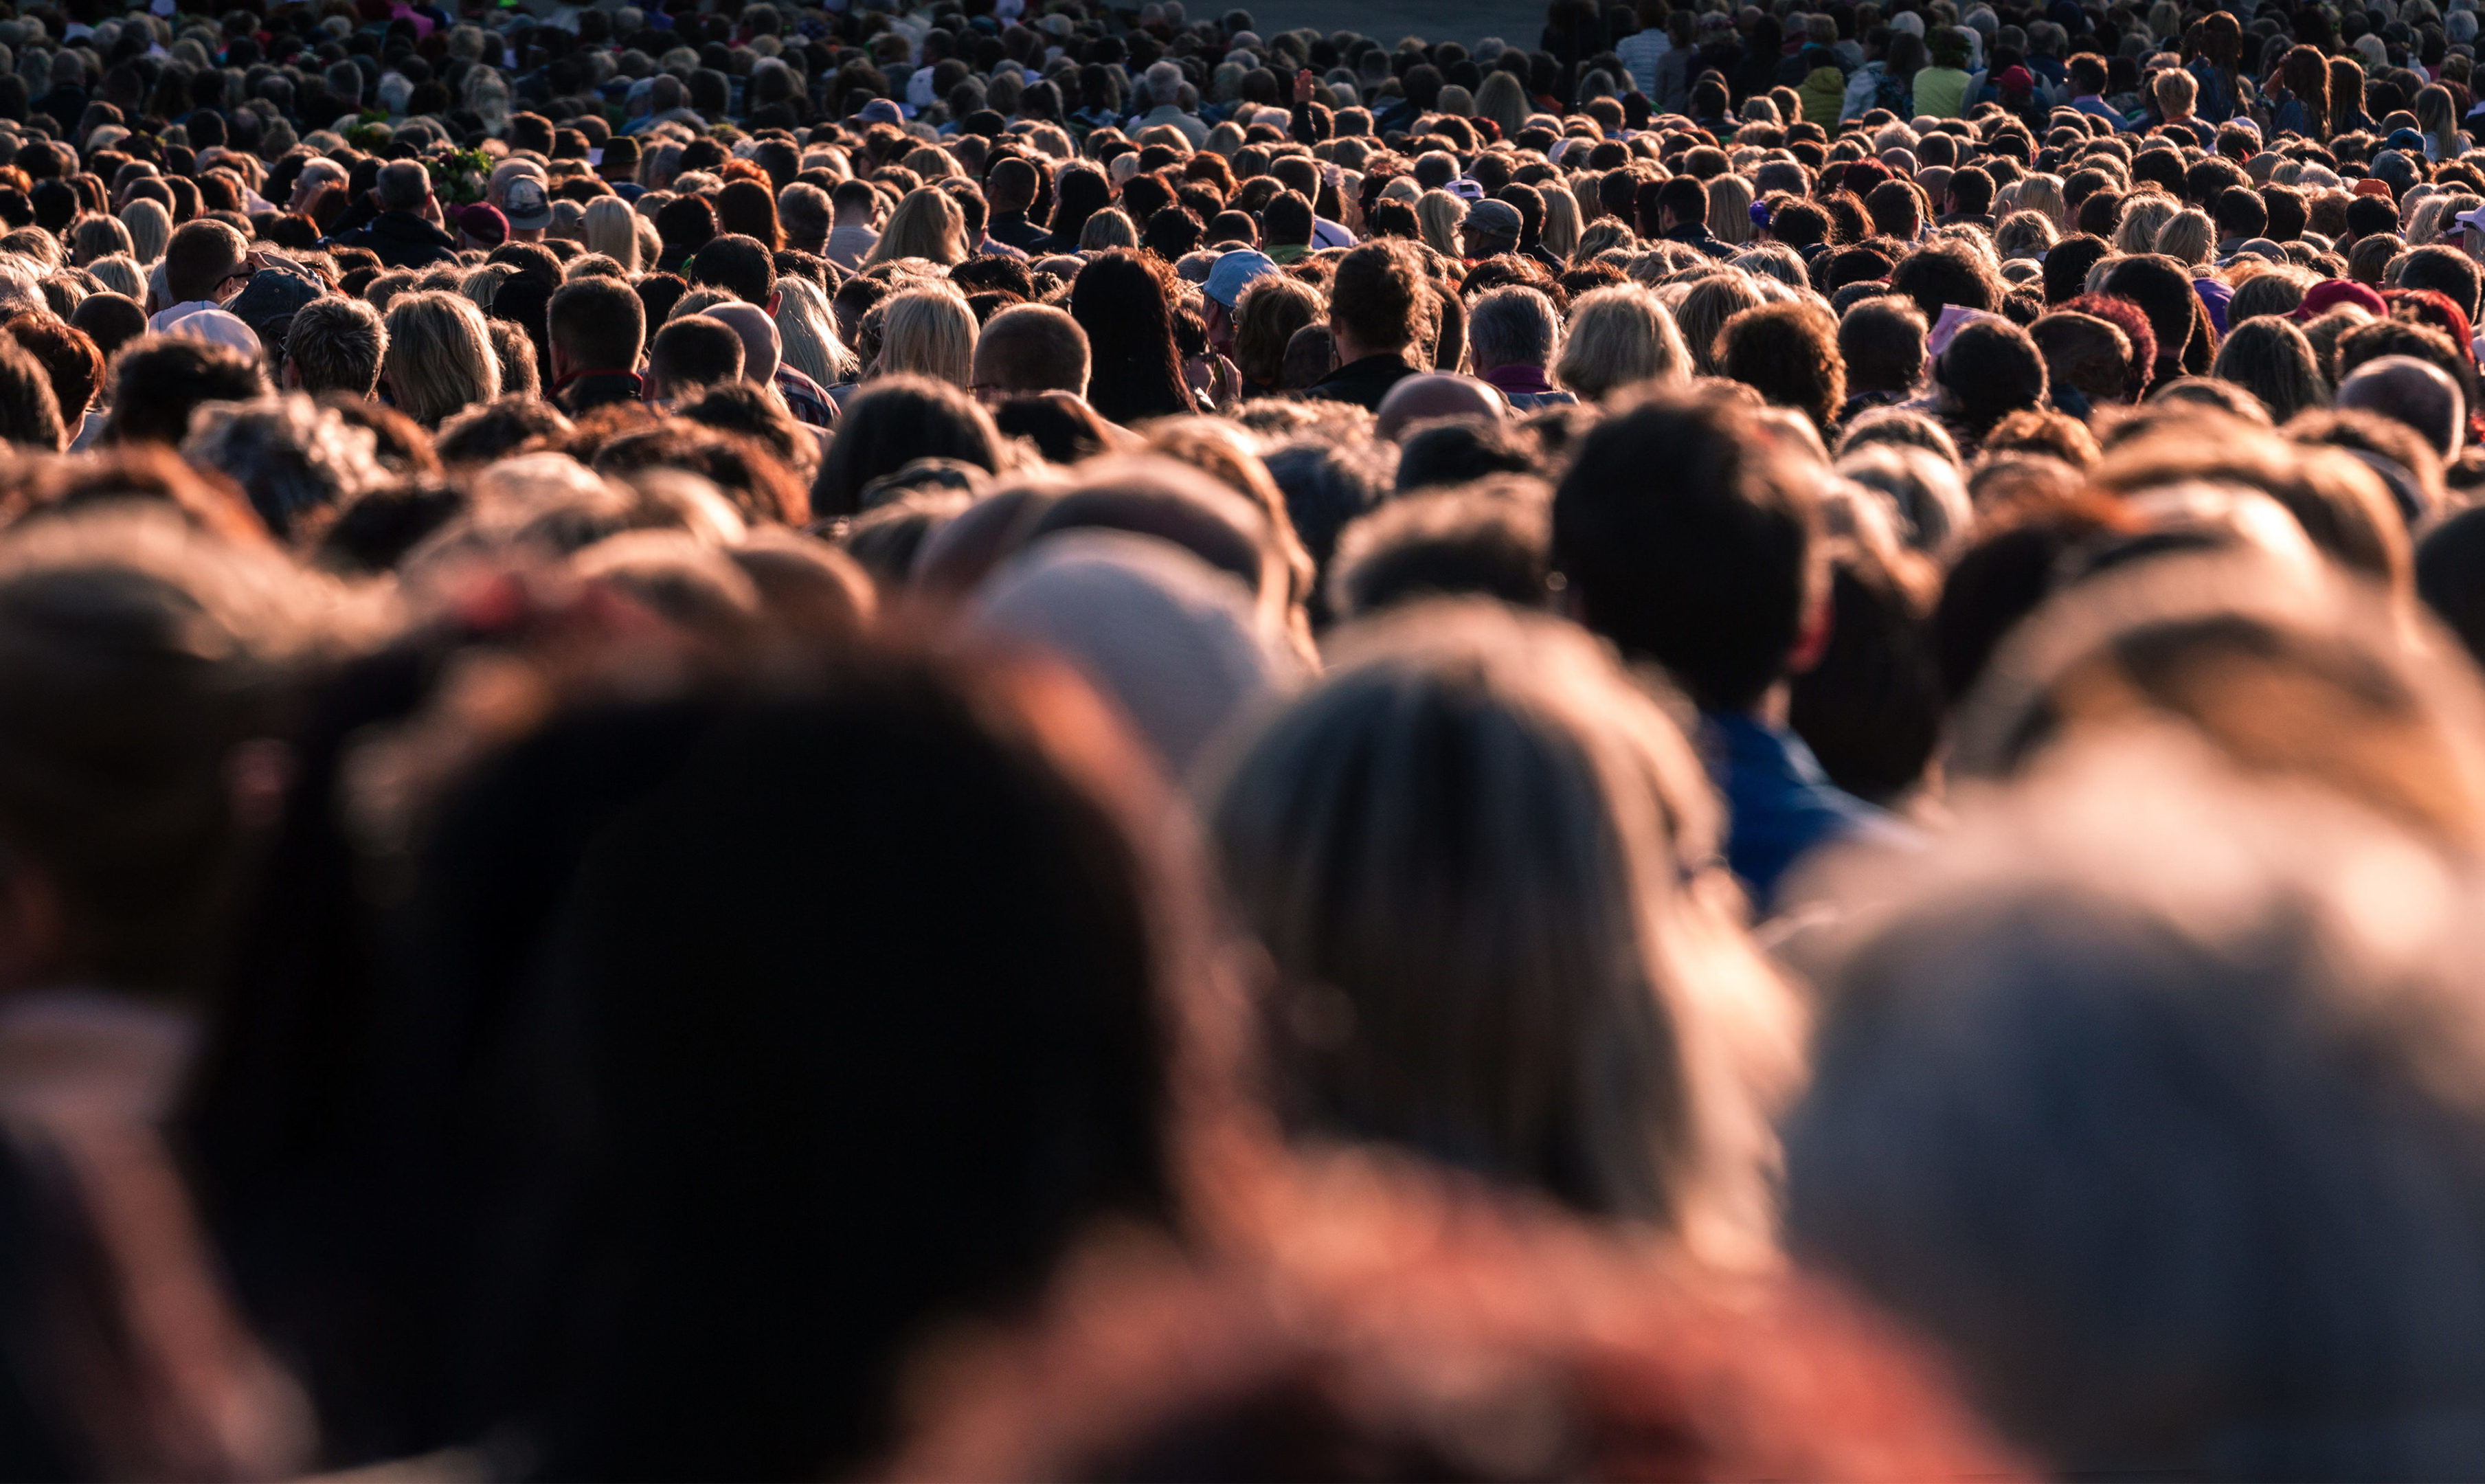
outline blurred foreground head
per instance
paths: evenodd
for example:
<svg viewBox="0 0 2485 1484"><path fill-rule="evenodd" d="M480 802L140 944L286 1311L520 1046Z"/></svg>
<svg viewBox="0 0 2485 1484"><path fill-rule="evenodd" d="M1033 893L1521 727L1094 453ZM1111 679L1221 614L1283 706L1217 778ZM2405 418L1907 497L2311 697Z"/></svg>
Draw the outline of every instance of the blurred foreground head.
<svg viewBox="0 0 2485 1484"><path fill-rule="evenodd" d="M1890 1331L1812 1283L1724 1282L1591 1226L1380 1159L1330 1156L1259 1184L1239 1207L1234 1239L1215 1253L1178 1253L1160 1242L1099 1243L1073 1260L1035 1323L993 1336L967 1336L927 1357L914 1393L918 1429L883 1471L898 1479L1012 1478L1036 1480L2013 1479L2019 1470Z"/></svg>
<svg viewBox="0 0 2485 1484"><path fill-rule="evenodd" d="M1080 1227L1108 1215L1145 1223L1176 1220L1171 1127L1186 1034L1174 909L1184 880L1143 834L1166 808L1135 794L1154 775L1092 694L1062 671L860 651L822 662L807 682L660 703L577 709L490 760L442 812L416 908L435 969L533 963L510 1004L473 1013L550 1031L510 1060L528 1083L575 1079L528 1127L543 1139L541 1224L506 1312L486 1317L541 1368L511 1383L547 1476L808 1476L844 1468L878 1445L902 1350L929 1326L1025 1297ZM550 909L541 922L510 921L513 897Z"/></svg>
<svg viewBox="0 0 2485 1484"><path fill-rule="evenodd" d="M2471 1476L2485 1469L2485 1435L2466 1423L2485 1377L2485 1012L2473 990L2481 914L2474 888L2416 838L2293 779L2240 776L2193 735L2127 730L2119 739L2065 748L2011 791L1972 807L1939 853L1851 862L1830 881L1861 924L1827 965L1814 1086L1788 1126L1789 1244L1947 1345L1987 1415L2062 1472L2251 1478Z"/></svg>
<svg viewBox="0 0 2485 1484"><path fill-rule="evenodd" d="M1275 961L1260 1022L1280 1106L1302 1133L1401 1143L1595 1214L1655 1225L1715 1255L1748 1257L1769 1246L1770 1107L1796 1073L1799 1014L1737 924L1738 897L1718 858L1718 806L1690 744L1668 714L1577 627L1483 601L1411 605L1340 633L1326 678L1249 738L1213 794L1212 824L1240 914Z"/></svg>

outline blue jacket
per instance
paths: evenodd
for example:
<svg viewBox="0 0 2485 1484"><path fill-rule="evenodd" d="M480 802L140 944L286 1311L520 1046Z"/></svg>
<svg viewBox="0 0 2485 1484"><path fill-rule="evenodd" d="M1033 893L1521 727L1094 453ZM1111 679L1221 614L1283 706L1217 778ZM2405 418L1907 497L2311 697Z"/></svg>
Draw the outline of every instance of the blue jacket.
<svg viewBox="0 0 2485 1484"><path fill-rule="evenodd" d="M1773 911L1779 886L1791 866L1813 849L1858 833L1895 831L1896 823L1886 812L1836 787L1805 743L1793 733L1745 716L1709 713L1706 716L1710 770L1727 802L1729 816L1726 848L1729 866L1751 893L1756 911L1764 916Z"/></svg>

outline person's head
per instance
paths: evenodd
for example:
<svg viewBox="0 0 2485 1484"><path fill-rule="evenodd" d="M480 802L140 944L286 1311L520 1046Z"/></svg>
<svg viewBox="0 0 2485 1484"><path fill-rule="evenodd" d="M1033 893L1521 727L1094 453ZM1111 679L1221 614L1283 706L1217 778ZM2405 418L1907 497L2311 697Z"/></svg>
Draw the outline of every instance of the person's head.
<svg viewBox="0 0 2485 1484"><path fill-rule="evenodd" d="M616 197L600 197L586 204L583 221L584 241L587 251L609 257L628 275L635 275L642 269L638 223L640 219L629 204Z"/></svg>
<svg viewBox="0 0 2485 1484"><path fill-rule="evenodd" d="M1405 604L1446 596L1487 596L1518 608L1546 609L1554 598L1549 549L1549 490L1532 478L1490 477L1464 483L1400 491L1379 508L1345 526L1324 580L1328 611L1333 621L1345 622Z"/></svg>
<svg viewBox="0 0 2485 1484"><path fill-rule="evenodd" d="M101 440L108 444L158 443L177 446L186 434L192 411L205 400L250 400L268 389L259 362L234 349L200 340L149 335L125 346L111 362L111 409Z"/></svg>
<svg viewBox="0 0 2485 1484"><path fill-rule="evenodd" d="M1288 346L1298 332L1319 325L1326 313L1326 301L1318 288L1289 274L1263 274L1245 287L1236 303L1233 357L1242 375L1254 386L1273 389L1281 384Z"/></svg>
<svg viewBox="0 0 2485 1484"><path fill-rule="evenodd" d="M845 404L811 490L811 508L816 518L860 514L865 486L919 458L952 458L992 473L1002 467L1001 440L985 409L955 384L901 374L870 381Z"/></svg>
<svg viewBox="0 0 2485 1484"><path fill-rule="evenodd" d="M2468 410L2461 386L2449 374L2425 361L2407 355L2386 355L2364 362L2338 383L2335 400L2339 408L2370 411L2414 428L2446 461L2457 458L2464 445Z"/></svg>
<svg viewBox="0 0 2485 1484"><path fill-rule="evenodd" d="M2181 68L2165 68L2157 73L2151 85L2151 90L2161 114L2168 122L2178 122L2190 118L2196 105L2198 91L2197 79Z"/></svg>
<svg viewBox="0 0 2485 1484"><path fill-rule="evenodd" d="M310 397L296 393L241 403L219 403L201 408L180 447L181 459L195 467L215 470L239 485L259 518L280 542L293 541L310 516L341 507L391 479L373 455L369 437Z"/></svg>
<svg viewBox="0 0 2485 1484"><path fill-rule="evenodd" d="M420 212L431 196L430 177L424 166L418 161L398 160L381 167L374 179L373 190L376 203L384 212Z"/></svg>
<svg viewBox="0 0 2485 1484"><path fill-rule="evenodd" d="M220 220L201 219L184 223L173 233L164 252L164 287L172 302L219 301L238 291L249 275L244 262L249 247L239 233Z"/></svg>
<svg viewBox="0 0 2485 1484"><path fill-rule="evenodd" d="M1826 439L1847 394L1843 362L1838 346L1840 324L1831 313L1815 302L1796 301L1769 305L1743 312L1729 320L1720 335L1718 368L1721 374L1754 388L1771 405L1789 407L1806 415Z"/></svg>
<svg viewBox="0 0 2485 1484"><path fill-rule="evenodd" d="M1350 631L1325 680L1257 731L1211 793L1211 827L1243 919L1275 960L1276 978L1259 1018L1283 1113L1307 1134L1397 1141L1595 1214L1645 1222L1690 1240L1765 1250L1764 1131L1773 1091L1790 1072L1794 1005L1713 905L1732 898L1714 873L1718 822L1696 756L1679 729L1577 628L1474 601L1409 606ZM1385 790L1353 785L1367 775L1392 779ZM1517 798L1561 802L1514 811Z"/></svg>
<svg viewBox="0 0 2485 1484"><path fill-rule="evenodd" d="M1911 299L1897 295L1879 295L1853 306L1838 323L1837 348L1844 366L1849 396L1872 392L1912 394L1924 375L1928 326Z"/></svg>
<svg viewBox="0 0 2485 1484"><path fill-rule="evenodd" d="M623 281L602 277L587 277L567 282L550 297L547 319L553 370L557 381L582 373L635 371L646 337L646 309L639 294Z"/></svg>
<svg viewBox="0 0 2485 1484"><path fill-rule="evenodd" d="M2321 374L2310 344L2297 325L2280 316L2263 316L2236 324L2221 346L2211 373L2258 397L2274 423L2283 423L2305 409L2328 405L2331 397L2328 384Z"/></svg>
<svg viewBox="0 0 2485 1484"><path fill-rule="evenodd" d="M7 332L41 365L52 388L63 426L72 434L103 387L105 361L91 337L68 323L51 316L25 313L7 320Z"/></svg>
<svg viewBox="0 0 2485 1484"><path fill-rule="evenodd" d="M1069 314L1048 305L1013 305L984 323L974 342L969 389L989 407L1014 398L1057 391L1084 398L1090 373L1090 346L1085 333Z"/></svg>
<svg viewBox="0 0 2485 1484"><path fill-rule="evenodd" d="M13 334L0 336L0 442L24 453L47 454L60 453L68 442L68 431L48 369Z"/></svg>
<svg viewBox="0 0 2485 1484"><path fill-rule="evenodd" d="M646 389L648 399L688 399L712 387L740 380L746 354L742 338L725 322L698 314L672 318L658 330L650 348Z"/></svg>
<svg viewBox="0 0 2485 1484"><path fill-rule="evenodd" d="M1820 597L1818 517L1812 491L1784 465L1748 407L1726 398L1679 395L1650 399L1603 421L1584 438L1555 495L1553 551L1578 618L1632 657L1657 661L1705 709L1728 714L1752 710L1783 678L1809 659Z"/></svg>
<svg viewBox="0 0 2485 1484"><path fill-rule="evenodd" d="M864 261L865 267L915 257L945 267L964 261L970 249L966 231L965 218L956 201L945 191L926 185L907 193L889 216L875 245Z"/></svg>
<svg viewBox="0 0 2485 1484"><path fill-rule="evenodd" d="M286 384L311 394L334 392L364 398L375 392L387 346L387 334L379 314L362 299L328 294L307 304L291 317L285 341Z"/></svg>
<svg viewBox="0 0 2485 1484"><path fill-rule="evenodd" d="M2428 289L2442 292L2473 322L2477 316L2485 289L2476 260L2454 248L2436 243L2412 248L2398 262L2396 287L2406 289Z"/></svg>
<svg viewBox="0 0 2485 1484"><path fill-rule="evenodd" d="M773 250L751 236L728 234L715 237L701 246L687 263L687 277L694 286L720 288L749 304L766 306L774 293L777 278Z"/></svg>
<svg viewBox="0 0 2485 1484"><path fill-rule="evenodd" d="M483 758L451 799L420 876L491 910L439 927L452 952L526 937L499 988L561 1030L544 1054L572 1074L594 1148L549 1225L573 1240L529 1249L539 1284L587 1265L606 1275L591 1303L552 1315L539 1351L551 1406L536 1436L548 1470L596 1476L637 1464L664 1473L790 1476L861 1470L890 1444L907 1358L928 1330L1030 1300L1079 1231L1102 1220L1164 1229L1180 1221L1181 1098L1214 1063L1188 1049L1201 1014L1186 931L1195 870L1147 831L1171 803L1119 721L1065 673L994 660L907 658L860 647L802 666L808 682L636 705L581 707ZM665 533L640 532L581 560L591 570L686 574L746 613L755 587L730 561ZM548 890L511 925L491 887L518 856ZM872 1221L818 1224L823 1212L859 1203ZM817 993L827 941L840 992Z"/></svg>
<svg viewBox="0 0 2485 1484"><path fill-rule="evenodd" d="M1403 242L1385 239L1363 244L1340 259L1329 288L1329 326L1338 340L1342 361L1408 350L1426 330L1434 304L1416 250Z"/></svg>
<svg viewBox="0 0 2485 1484"><path fill-rule="evenodd" d="M1515 366L1549 370L1561 349L1563 327L1550 300L1539 289L1519 285L1510 285L1480 294L1467 306L1467 340L1478 372L1487 372L1502 367Z"/></svg>
<svg viewBox="0 0 2485 1484"><path fill-rule="evenodd" d="M1843 878L1872 918L1828 963L1813 1084L1787 1127L1789 1245L1939 1343L2005 1436L2065 1473L2468 1474L2485 1463L2473 1439L2424 1420L2442 1378L2484 1371L2476 1299L2459 1277L2478 1261L2472 1211L2485 1201L2476 1113L2461 1090L2478 1076L2472 912L2442 861L2367 816L2217 769L2176 749L2101 745L2098 751L1974 812L1939 851L1876 860L1871 879ZM2316 1434L2271 1422L2273 1395L2289 1396L2290 1414L2355 1419ZM2144 674L2179 667L2158 638L2132 635ZM2083 688L2103 698L2121 676L2088 676Z"/></svg>
<svg viewBox="0 0 2485 1484"><path fill-rule="evenodd" d="M1599 401L1624 389L1652 381L1678 385L1690 375L1694 364L1672 316L1652 292L1633 286L1616 286L1590 291L1574 301L1554 370L1555 379L1587 401Z"/></svg>
<svg viewBox="0 0 2485 1484"><path fill-rule="evenodd" d="M2048 389L2046 362L2026 331L2011 323L1987 318L1972 322L1954 335L1935 364L1934 377L1957 409L1960 419L1971 433L1980 435L2007 414L2043 405Z"/></svg>
<svg viewBox="0 0 2485 1484"><path fill-rule="evenodd" d="M44 910L14 909L9 966L13 989L71 982L158 994L205 991L208 963L240 884L249 827L232 782L240 749L283 732L282 706L317 637L301 578L271 551L217 538L163 501L123 502L17 526L0 547L0 835L13 899L40 896ZM166 453L143 474L185 477Z"/></svg>
<svg viewBox="0 0 2485 1484"><path fill-rule="evenodd" d="M970 384L977 329L973 314L960 294L948 288L924 287L906 290L888 297L882 306L880 352L873 369L874 375L910 374L939 379L963 388Z"/></svg>
<svg viewBox="0 0 2485 1484"><path fill-rule="evenodd" d="M387 316L382 379L395 408L425 428L436 428L443 420L468 406L496 399L501 390L500 363L479 310L465 296L439 289L402 293L391 301Z"/></svg>

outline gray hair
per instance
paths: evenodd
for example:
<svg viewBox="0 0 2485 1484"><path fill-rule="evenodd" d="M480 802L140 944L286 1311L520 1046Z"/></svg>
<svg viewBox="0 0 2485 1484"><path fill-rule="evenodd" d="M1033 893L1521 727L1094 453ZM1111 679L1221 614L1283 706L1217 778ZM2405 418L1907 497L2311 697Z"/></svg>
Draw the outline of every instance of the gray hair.
<svg viewBox="0 0 2485 1484"><path fill-rule="evenodd" d="M382 167L377 174L374 187L378 203L385 210L417 210L430 194L430 179L423 164L410 161L397 161Z"/></svg>
<svg viewBox="0 0 2485 1484"><path fill-rule="evenodd" d="M1938 849L1852 861L1829 885L1862 928L1825 954L1814 1086L1787 1127L1789 1244L1932 1337L2006 1433L2063 1472L2467 1476L2485 1470L2485 1443L2465 1401L2485 1360L2485 1006L2473 990L2485 912L2444 859L2360 811L2227 773L2172 738L2128 734L2062 758L2041 780L1969 806Z"/></svg>
<svg viewBox="0 0 2485 1484"><path fill-rule="evenodd" d="M1184 71L1179 65L1170 61L1160 61L1148 67L1143 75L1151 99L1160 106L1176 103L1185 79Z"/></svg>
<svg viewBox="0 0 2485 1484"><path fill-rule="evenodd" d="M315 509L339 508L391 479L374 455L374 434L298 392L243 402L209 402L197 409L179 452L187 463L219 471L239 484L263 521L281 540L290 538L299 520Z"/></svg>
<svg viewBox="0 0 2485 1484"><path fill-rule="evenodd" d="M1550 367L1560 347L1560 323L1550 300L1538 289L1512 284L1482 294L1467 309L1467 336L1476 366L1480 371L1504 366Z"/></svg>

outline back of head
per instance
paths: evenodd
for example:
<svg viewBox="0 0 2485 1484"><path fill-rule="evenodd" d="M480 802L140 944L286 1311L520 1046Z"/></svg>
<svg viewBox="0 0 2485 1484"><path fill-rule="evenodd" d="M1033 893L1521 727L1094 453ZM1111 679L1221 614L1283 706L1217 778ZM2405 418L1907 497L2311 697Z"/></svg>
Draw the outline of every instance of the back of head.
<svg viewBox="0 0 2485 1484"><path fill-rule="evenodd" d="M92 983L149 990L194 988L235 881L240 828L228 783L235 747L277 731L279 699L313 634L300 582L272 552L232 546L204 534L169 505L126 503L20 524L0 550L0 842L57 893L57 972Z"/></svg>
<svg viewBox="0 0 2485 1484"><path fill-rule="evenodd" d="M547 317L551 342L562 350L569 373L635 370L645 336L646 307L637 292L621 281L597 276L569 281L552 295Z"/></svg>
<svg viewBox="0 0 2485 1484"><path fill-rule="evenodd" d="M1342 633L1329 675L1250 740L1213 794L1212 826L1242 916L1276 961L1278 981L1263 1022L1283 1112L1301 1129L1404 1143L1593 1213L1646 1221L1699 1243L1751 1241L1765 1202L1757 1185L1772 1080L1792 1070L1733 1050L1791 1052L1792 1003L1747 948L1710 917L1717 822L1697 757L1681 733L1589 637L1561 622L1473 600L1411 605ZM1593 1076L1579 1058L1588 1048L1628 1049ZM1694 984L1739 986L1713 999Z"/></svg>
<svg viewBox="0 0 2485 1484"><path fill-rule="evenodd" d="M746 354L741 337L725 322L699 314L675 317L659 330L650 348L648 374L659 396L681 397L704 388L740 379Z"/></svg>
<svg viewBox="0 0 2485 1484"><path fill-rule="evenodd" d="M292 368L303 391L315 394L334 391L364 398L373 395L386 350L386 333L378 313L363 300L329 294L309 303L293 316L285 342L287 364Z"/></svg>
<svg viewBox="0 0 2485 1484"><path fill-rule="evenodd" d="M112 408L104 437L110 443L156 442L176 446L185 434L192 411L202 402L212 400L247 400L265 391L265 380L256 362L226 346L184 338L150 336L130 344L112 364Z"/></svg>
<svg viewBox="0 0 2485 1484"><path fill-rule="evenodd" d="M693 285L723 289L749 304L766 306L774 290L777 276L772 249L751 236L731 234L717 236L699 248L688 262L688 277Z"/></svg>
<svg viewBox="0 0 2485 1484"><path fill-rule="evenodd" d="M1107 1215L1147 1223L1171 1217L1170 1085L1183 1029L1167 898L1180 879L1137 842L1149 769L1089 693L1062 673L863 654L839 658L817 685L790 694L588 712L565 718L489 763L452 804L425 874L476 873L502 840L539 831L545 808L593 800L605 822L577 851L532 994L559 1011L596 1156L570 1250L546 1253L545 1282L584 1262L613 1278L565 1311L542 1353L555 1385L541 1433L551 1471L794 1476L851 1470L885 1443L906 1347L931 1323L1028 1301L1079 1228ZM870 1221L818 1224L829 1206L875 1213Z"/></svg>
<svg viewBox="0 0 2485 1484"><path fill-rule="evenodd" d="M2370 411L2404 424L2419 433L2445 460L2457 457L2463 446L2468 410L2460 385L2439 368L2411 356L2386 355L2363 363L2338 384L2335 400L2338 407Z"/></svg>
<svg viewBox="0 0 2485 1484"><path fill-rule="evenodd" d="M2485 1322L2473 1285L2485 1185L2471 1085L2485 1045L2469 981L2478 913L2437 858L2358 811L2223 773L2194 752L2141 736L2064 759L2044 778L1984 804L1938 852L1862 863L1836 883L1872 918L1835 956L1812 1089L1787 1129L1792 1245L1942 1343L2005 1433L2060 1470L2270 1476L2467 1475L2485 1464L2475 1434L2427 1422L2433 1408L2485 1380Z"/></svg>
<svg viewBox="0 0 2485 1484"><path fill-rule="evenodd" d="M1352 337L1365 355L1406 350L1423 331L1432 305L1419 258L1409 245L1389 238L1361 245L1340 260L1330 287L1330 325L1339 334Z"/></svg>
<svg viewBox="0 0 2485 1484"><path fill-rule="evenodd" d="M979 398L1027 396L1055 390L1083 397L1090 375L1090 348L1086 334L1070 315L1052 306L1029 304L1007 307L983 324L974 344L972 389Z"/></svg>
<svg viewBox="0 0 2485 1484"><path fill-rule="evenodd" d="M999 438L986 411L958 387L919 376L902 375L875 379L845 405L812 488L811 507L815 518L860 514L864 486L918 458L952 457L992 473L1001 465Z"/></svg>
<svg viewBox="0 0 2485 1484"><path fill-rule="evenodd" d="M1553 549L1582 620L1633 657L1656 660L1707 710L1737 713L1753 707L1782 676L1818 591L1816 510L1809 490L1787 474L1745 405L1728 398L1681 396L1653 398L1609 418L1588 433L1556 492Z"/></svg>
<svg viewBox="0 0 2485 1484"><path fill-rule="evenodd" d="M175 304L213 298L218 288L241 269L248 246L239 234L224 222L202 219L184 223L173 233L164 257L165 288Z"/></svg>

